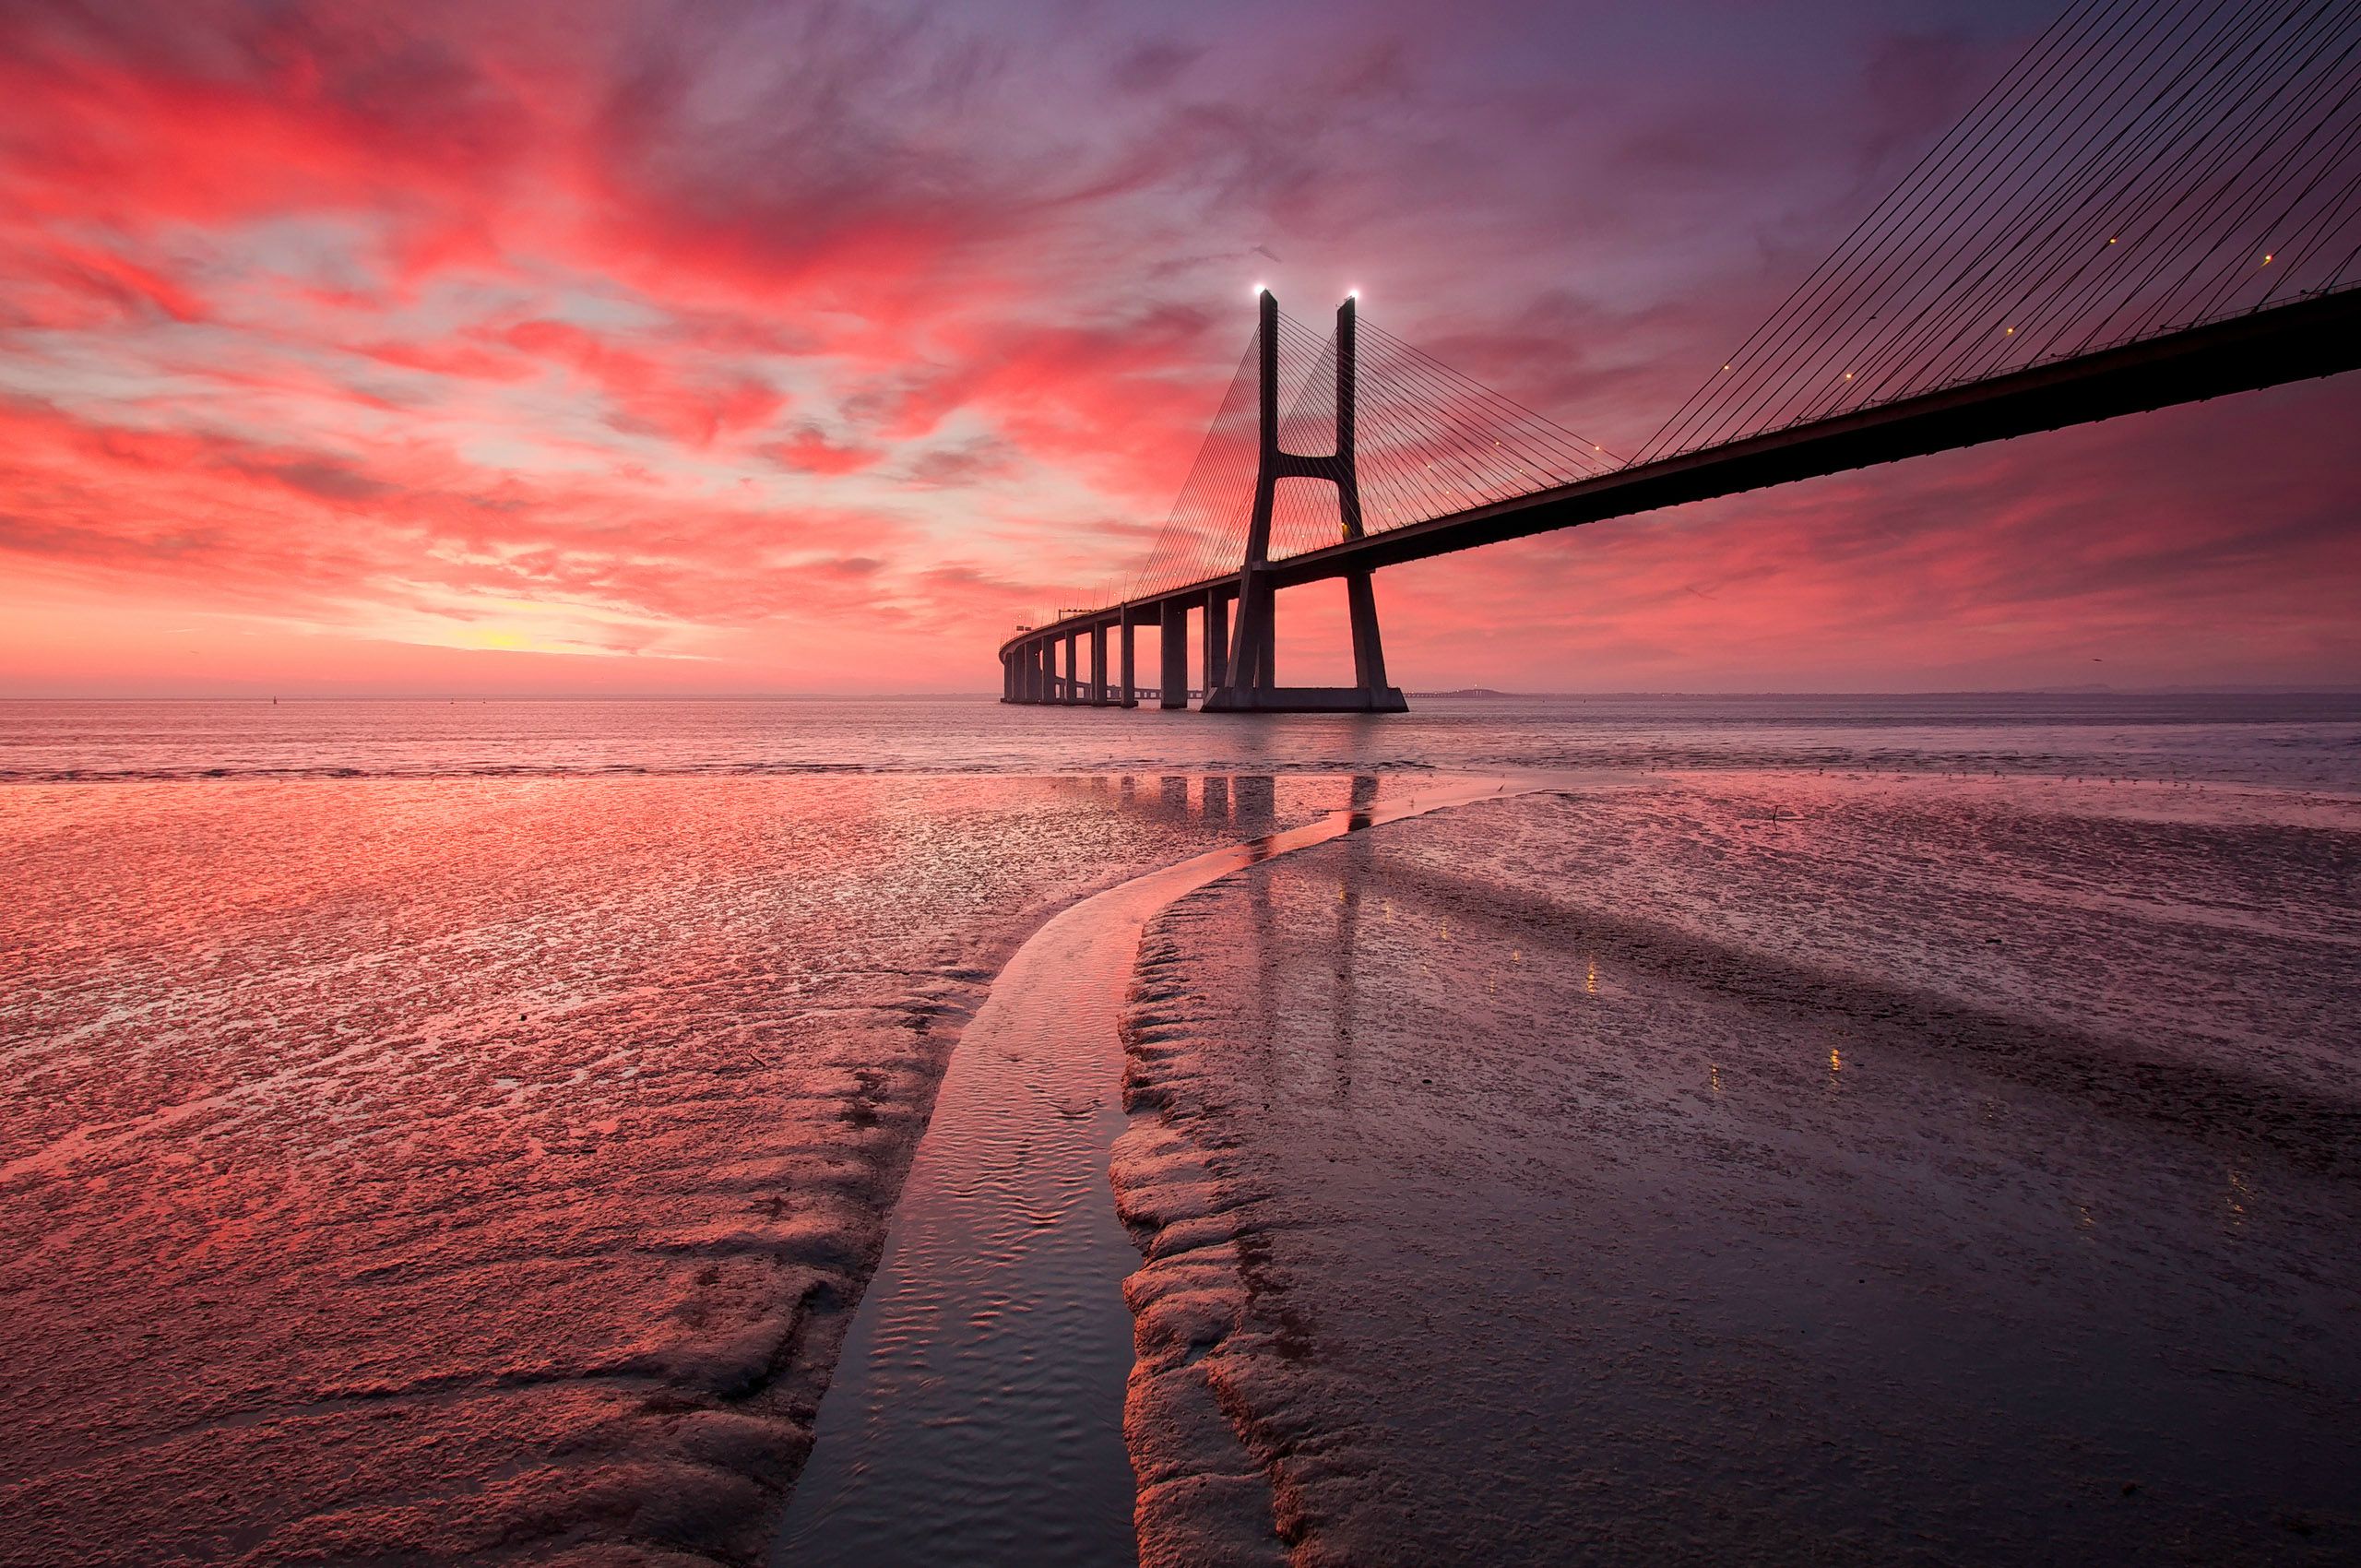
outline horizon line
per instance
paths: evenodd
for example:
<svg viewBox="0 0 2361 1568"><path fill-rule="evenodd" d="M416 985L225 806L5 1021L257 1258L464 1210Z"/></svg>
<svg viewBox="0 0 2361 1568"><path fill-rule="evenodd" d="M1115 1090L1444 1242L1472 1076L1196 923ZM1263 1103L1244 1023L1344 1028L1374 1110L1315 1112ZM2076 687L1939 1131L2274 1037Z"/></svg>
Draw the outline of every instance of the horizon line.
<svg viewBox="0 0 2361 1568"><path fill-rule="evenodd" d="M2090 696L2244 695L2361 696L2361 682L2350 684L2257 683L2168 684L2140 686L2075 685L1915 688L1756 688L1738 690L1680 688L1621 688L1600 690L1510 690L1478 685L1405 691L1405 695L1432 700L1451 698L1578 700L1643 697L1748 698L1797 697ZM255 704L360 702L518 703L525 702L825 702L1002 701L997 694L979 689L911 692L581 693L255 693L66 695L0 693L0 703L251 703ZM1053 707L1107 706L1086 703L1033 705Z"/></svg>

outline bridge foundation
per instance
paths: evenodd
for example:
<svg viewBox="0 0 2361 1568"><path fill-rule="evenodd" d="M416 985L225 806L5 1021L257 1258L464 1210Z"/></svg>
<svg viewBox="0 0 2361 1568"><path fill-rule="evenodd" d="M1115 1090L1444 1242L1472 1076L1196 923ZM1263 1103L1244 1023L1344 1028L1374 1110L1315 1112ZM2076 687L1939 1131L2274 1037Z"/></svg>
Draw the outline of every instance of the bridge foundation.
<svg viewBox="0 0 2361 1568"><path fill-rule="evenodd" d="M1289 686L1286 687L1228 687L1211 695L1204 705L1205 711L1255 712L1341 712L1386 713L1408 711L1406 701L1398 688Z"/></svg>

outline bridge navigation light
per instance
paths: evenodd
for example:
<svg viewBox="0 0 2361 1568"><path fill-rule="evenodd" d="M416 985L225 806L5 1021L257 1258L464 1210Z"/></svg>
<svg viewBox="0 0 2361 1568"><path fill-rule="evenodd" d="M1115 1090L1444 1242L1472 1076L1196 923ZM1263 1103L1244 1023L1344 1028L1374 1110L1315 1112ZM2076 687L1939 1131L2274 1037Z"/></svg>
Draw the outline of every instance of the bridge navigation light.
<svg viewBox="0 0 2361 1568"><path fill-rule="evenodd" d="M1253 287L1253 297L1258 300L1270 291L1264 283L1257 282Z"/></svg>
<svg viewBox="0 0 2361 1568"><path fill-rule="evenodd" d="M1347 291L1347 299L1357 302L1360 296L1360 291L1356 288Z"/></svg>

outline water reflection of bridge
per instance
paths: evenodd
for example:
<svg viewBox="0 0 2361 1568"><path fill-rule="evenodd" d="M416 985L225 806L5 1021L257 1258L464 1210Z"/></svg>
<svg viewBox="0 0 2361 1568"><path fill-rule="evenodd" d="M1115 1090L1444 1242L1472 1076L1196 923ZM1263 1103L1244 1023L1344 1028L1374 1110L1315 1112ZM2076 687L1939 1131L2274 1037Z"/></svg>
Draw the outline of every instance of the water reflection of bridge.
<svg viewBox="0 0 2361 1568"><path fill-rule="evenodd" d="M2361 359L2361 6L2225 3L2179 8L2081 6L2060 20L1635 454L1613 455L1362 322L1349 298L1326 336L1285 316L1264 291L1256 332L1148 563L1124 597L1022 628L1000 648L1008 702L1186 707L1192 695L1191 625L1196 628L1195 685L1207 710L1398 710L1406 705L1387 678L1371 581L1379 568L1560 529L2349 370ZM1335 577L1346 582L1356 673L1348 687L1281 686L1275 676L1275 594ZM1158 679L1138 680L1134 633L1158 631Z"/></svg>

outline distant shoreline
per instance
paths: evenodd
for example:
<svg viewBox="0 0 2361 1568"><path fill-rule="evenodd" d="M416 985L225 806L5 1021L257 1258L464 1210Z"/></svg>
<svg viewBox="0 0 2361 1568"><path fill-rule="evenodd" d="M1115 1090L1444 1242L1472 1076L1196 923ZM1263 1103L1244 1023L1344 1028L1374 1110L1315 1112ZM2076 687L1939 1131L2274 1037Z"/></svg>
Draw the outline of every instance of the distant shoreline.
<svg viewBox="0 0 2361 1568"><path fill-rule="evenodd" d="M1933 699L2078 696L2120 698L2213 696L2361 697L2361 685L2224 685L2121 687L2104 685L1915 690L1772 690L1722 691L1629 689L1591 692L1514 692L1485 687L1406 691L1411 700L1543 701L1698 700L1717 701L1845 699L1928 700ZM435 703L457 704L573 703L658 704L998 702L997 694L978 691L905 693L593 694L237 694L146 695L0 695L0 705L65 704L209 704Z"/></svg>

